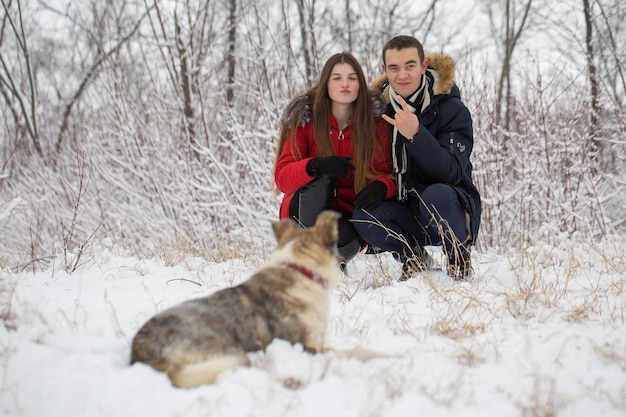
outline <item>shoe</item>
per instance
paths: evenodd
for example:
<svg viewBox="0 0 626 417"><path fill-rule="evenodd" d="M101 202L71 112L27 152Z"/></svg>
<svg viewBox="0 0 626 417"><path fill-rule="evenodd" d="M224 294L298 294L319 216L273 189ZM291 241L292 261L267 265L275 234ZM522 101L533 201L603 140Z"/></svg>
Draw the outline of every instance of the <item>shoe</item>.
<svg viewBox="0 0 626 417"><path fill-rule="evenodd" d="M472 270L471 265L471 258L469 252L463 256L460 254L454 254L448 257L447 274L456 281L465 281L469 279L471 275Z"/></svg>
<svg viewBox="0 0 626 417"><path fill-rule="evenodd" d="M370 244L365 244L365 254L367 255L378 254L382 252L380 249Z"/></svg>
<svg viewBox="0 0 626 417"><path fill-rule="evenodd" d="M419 247L412 251L411 256L404 259L401 271L400 281L405 281L414 275L432 268L433 264L432 259L426 250L421 247Z"/></svg>
<svg viewBox="0 0 626 417"><path fill-rule="evenodd" d="M414 275L421 272L425 271L427 269L426 266L422 260L415 257L414 258L410 258L406 260L403 264L401 268L401 275L399 279L401 281L406 281Z"/></svg>

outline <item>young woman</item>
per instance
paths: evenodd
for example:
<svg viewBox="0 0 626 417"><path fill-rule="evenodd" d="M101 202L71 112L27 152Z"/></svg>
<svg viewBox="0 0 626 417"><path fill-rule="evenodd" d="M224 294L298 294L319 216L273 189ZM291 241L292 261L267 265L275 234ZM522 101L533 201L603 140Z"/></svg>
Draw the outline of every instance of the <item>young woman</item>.
<svg viewBox="0 0 626 417"><path fill-rule="evenodd" d="M284 194L280 209L280 218L293 218L304 227L312 226L320 211L332 209L342 214L339 223L339 252L346 262L354 257L365 244L354 228L351 220L355 210L367 213L384 200L395 196L396 188L393 176L388 129L381 117L384 110L384 104L368 89L363 71L357 60L350 54L345 52L331 56L325 64L316 84L293 99L282 116L274 175L277 188Z"/></svg>

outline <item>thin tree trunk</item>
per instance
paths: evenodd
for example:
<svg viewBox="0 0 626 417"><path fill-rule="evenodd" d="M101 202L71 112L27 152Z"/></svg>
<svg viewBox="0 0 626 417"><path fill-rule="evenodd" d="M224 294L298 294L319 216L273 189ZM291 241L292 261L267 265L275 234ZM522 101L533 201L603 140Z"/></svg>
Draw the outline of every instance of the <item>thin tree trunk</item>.
<svg viewBox="0 0 626 417"><path fill-rule="evenodd" d="M593 19L590 7L589 0L583 0L583 9L586 29L585 40L588 75L590 86L591 112L589 129L590 147L591 156L594 158L600 148L596 134L598 128L599 102L598 96L599 92L598 82L596 72L595 59L593 45Z"/></svg>
<svg viewBox="0 0 626 417"><path fill-rule="evenodd" d="M300 20L300 25L302 41L302 48L304 57L305 65L305 70L307 85L312 85L314 81L313 78L313 73L311 53L309 42L309 37L308 26L305 11L305 4L304 0L298 0L298 9Z"/></svg>
<svg viewBox="0 0 626 417"><path fill-rule="evenodd" d="M502 123L507 132L510 126L510 109L512 105L512 92L510 82L511 63L514 49L526 25L533 0L529 0L524 7L524 13L518 28L515 28L515 20L513 15L512 4L511 0L507 0L505 10L505 31L504 47L505 53L499 80L496 107L496 116L498 121ZM504 116L501 115L504 111Z"/></svg>
<svg viewBox="0 0 626 417"><path fill-rule="evenodd" d="M228 78L226 94L226 99L229 107L234 107L234 95L235 73L236 69L235 48L237 29L237 16L236 12L237 4L237 0L230 0L229 5L230 8L229 13L229 20L230 26L228 36Z"/></svg>
<svg viewBox="0 0 626 417"><path fill-rule="evenodd" d="M6 74L6 78L0 76L4 92L4 86L7 86L11 97L18 102L19 111L24 119L24 128L28 133L38 154L43 157L43 151L40 142L37 123L36 102L36 85L30 59L30 52L28 48L27 36L25 34L22 16L21 2L17 0L16 4L18 15L18 23L14 22L9 12L10 3L1 2L5 13L3 20L8 23L16 37L20 49L24 59L24 64L27 74L30 98L30 102L26 103L13 80L13 78L9 71L8 66L3 54L0 51L0 63ZM6 101L10 103L10 99ZM30 103L30 108L27 108Z"/></svg>
<svg viewBox="0 0 626 417"><path fill-rule="evenodd" d="M183 113L185 117L186 129L189 136L190 144L193 146L195 142L195 130L194 121L195 113L193 101L192 86L193 81L190 66L190 52L181 38L181 29L177 19L176 20L176 37L178 52L180 63L180 72L183 97Z"/></svg>

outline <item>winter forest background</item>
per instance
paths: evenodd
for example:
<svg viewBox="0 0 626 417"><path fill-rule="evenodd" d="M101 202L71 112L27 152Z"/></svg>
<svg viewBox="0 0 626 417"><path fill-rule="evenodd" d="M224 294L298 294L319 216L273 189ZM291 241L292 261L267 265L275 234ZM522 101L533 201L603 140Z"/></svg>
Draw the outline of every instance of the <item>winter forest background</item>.
<svg viewBox="0 0 626 417"><path fill-rule="evenodd" d="M278 123L282 109L294 94L313 82L327 57L342 50L352 51L361 62L370 80L379 75L383 42L396 34L411 34L423 41L426 51L444 51L457 62L456 81L474 118L475 142L473 157L475 181L483 196L483 222L476 250L496 252L558 237L591 240L626 231L626 167L626 3L622 0L583 0L563 2L540 0L457 1L369 0L115 0L0 0L0 109L0 268L15 271L46 269L54 259L62 258L69 273L88 260L93 248L104 246L142 257L172 256L173 248L207 257L244 256L249 242L273 244L267 232L278 214L278 197L274 194L272 172Z"/></svg>

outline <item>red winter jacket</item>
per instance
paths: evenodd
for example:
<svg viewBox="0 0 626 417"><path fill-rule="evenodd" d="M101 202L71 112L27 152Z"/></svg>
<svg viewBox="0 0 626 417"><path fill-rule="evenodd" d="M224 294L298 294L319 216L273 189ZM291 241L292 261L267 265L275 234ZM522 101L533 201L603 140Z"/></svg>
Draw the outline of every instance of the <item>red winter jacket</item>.
<svg viewBox="0 0 626 417"><path fill-rule="evenodd" d="M315 178L307 174L306 167L311 159L320 156L312 133L312 123L307 123L303 127L299 126L296 133L296 143L300 152L293 150L290 139L286 141L280 156L277 161L274 176L277 187L284 195L280 208L280 219L289 218L289 207L295 192ZM392 167L389 134L386 122L381 120L376 123L380 133L381 141L380 145L375 151L373 157L373 167L379 174L392 176L393 172ZM346 178L337 178L336 185L337 193L331 204L331 209L342 212L353 212L355 195L354 186L354 172L350 170L350 176ZM339 129L335 118L331 113L330 117L331 139L334 155L348 157L353 157L353 143L351 139L351 126L346 127L343 132L343 140L339 140ZM371 178L368 183L377 180L383 182L387 187L386 199L396 196L396 182L390 177Z"/></svg>

